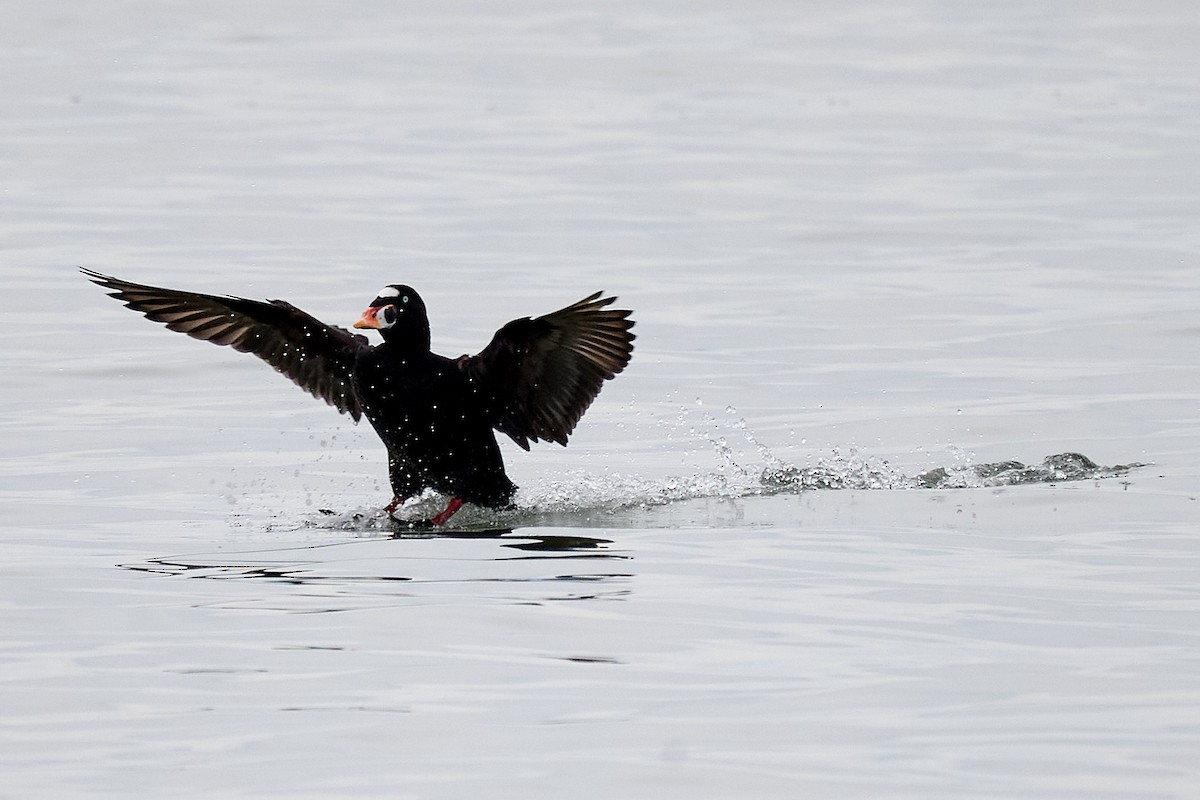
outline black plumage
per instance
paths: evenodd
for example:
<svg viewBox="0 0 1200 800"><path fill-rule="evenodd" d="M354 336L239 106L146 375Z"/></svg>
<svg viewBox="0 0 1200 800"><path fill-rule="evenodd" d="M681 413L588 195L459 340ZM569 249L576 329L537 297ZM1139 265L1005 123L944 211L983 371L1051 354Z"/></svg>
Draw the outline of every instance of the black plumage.
<svg viewBox="0 0 1200 800"><path fill-rule="evenodd" d="M257 355L302 388L357 420L366 415L387 448L393 499L386 509L393 512L404 500L430 488L451 498L448 507L430 521L442 525L464 501L495 508L510 504L516 488L505 473L494 430L502 431L527 451L532 440L564 444L603 385L628 365L633 348L631 311L610 308L615 299L595 294L548 315L514 320L503 326L479 354L451 359L431 352L429 324L425 305L417 292L405 285L385 286L354 326L377 329L384 342L373 347L366 337L322 322L283 300L258 301L145 286L82 268L84 274L130 308L189 336Z"/></svg>

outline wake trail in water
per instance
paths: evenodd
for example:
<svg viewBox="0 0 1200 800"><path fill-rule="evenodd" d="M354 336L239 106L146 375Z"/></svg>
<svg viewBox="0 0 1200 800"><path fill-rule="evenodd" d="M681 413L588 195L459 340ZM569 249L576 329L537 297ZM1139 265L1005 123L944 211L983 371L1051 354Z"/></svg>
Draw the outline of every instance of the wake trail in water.
<svg viewBox="0 0 1200 800"><path fill-rule="evenodd" d="M779 462L755 471L750 469L658 479L611 473L600 475L583 472L571 473L561 480L541 482L518 492L514 508L500 511L465 506L452 520L451 528L469 530L534 525L619 524L621 515L707 500L737 500L815 491L848 490L954 490L1106 479L1124 476L1141 464L1101 466L1082 454L1069 452L1047 456L1039 465L1027 465L1014 460L938 467L916 475L907 475L882 460L866 458L853 452L804 468ZM443 508L446 499L430 492L399 508L395 521L376 508L341 513L325 510L305 524L311 527L360 531L393 531L429 518Z"/></svg>
<svg viewBox="0 0 1200 800"><path fill-rule="evenodd" d="M831 456L817 459L813 465L801 467L779 458L749 430L733 408L727 408L725 422L703 412L700 425L688 424L683 411L674 425L684 428L691 441L706 441L716 459L715 469L680 476L653 478L610 471L599 475L585 471L568 472L558 480L543 480L518 491L513 509L500 511L466 507L451 522L456 528L471 529L532 525L619 524L624 516L706 500L730 500L831 490L944 490L989 488L1114 478L1123 476L1143 464L1103 466L1081 453L1065 452L1046 456L1039 465L1010 460L977 464L960 451L955 451L954 463L910 475L883 459L862 454L857 448L835 449ZM446 499L429 492L399 509L396 522L376 508L340 513L325 511L307 523L316 527L358 531L387 530L428 519L443 507ZM730 438L744 440L746 446L731 444Z"/></svg>

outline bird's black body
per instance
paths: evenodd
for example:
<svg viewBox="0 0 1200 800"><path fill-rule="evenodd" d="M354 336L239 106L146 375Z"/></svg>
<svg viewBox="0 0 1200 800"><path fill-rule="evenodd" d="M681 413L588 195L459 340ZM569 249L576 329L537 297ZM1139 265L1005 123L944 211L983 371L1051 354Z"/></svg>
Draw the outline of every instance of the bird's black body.
<svg viewBox="0 0 1200 800"><path fill-rule="evenodd" d="M432 521L441 525L464 501L490 507L508 506L517 487L507 477L494 431L502 431L527 450L531 441L546 440L563 444L605 381L621 371L630 360L633 338L630 311L607 308L614 300L596 294L549 315L515 320L502 327L480 354L452 359L431 352L429 323L423 300L410 286L385 286L354 327L379 330L384 343L372 347L366 337L322 323L289 303L276 300L264 302L143 286L83 269L92 280L147 317L193 337L257 355L306 390L357 420L365 415L387 447L393 498L388 511L428 488L451 497L450 505Z"/></svg>
<svg viewBox="0 0 1200 800"><path fill-rule="evenodd" d="M396 497L405 498L419 494L426 488L479 505L498 507L509 505L516 487L507 477L484 399L474 389L455 361L433 353L419 353L397 358L387 342L359 356L353 379L355 390L361 399L363 411L388 449L390 483Z"/></svg>

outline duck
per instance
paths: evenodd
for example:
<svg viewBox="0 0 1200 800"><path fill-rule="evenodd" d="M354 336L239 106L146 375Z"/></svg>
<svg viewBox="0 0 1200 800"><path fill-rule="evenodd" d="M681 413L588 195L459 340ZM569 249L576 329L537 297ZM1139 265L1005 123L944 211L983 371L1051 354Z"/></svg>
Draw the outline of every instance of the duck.
<svg viewBox="0 0 1200 800"><path fill-rule="evenodd" d="M488 345L476 354L453 358L433 353L427 307L415 288L400 283L383 287L351 327L379 334L381 342L374 345L366 335L325 323L284 300L258 300L177 290L135 283L80 266L81 273L127 307L192 338L255 355L304 390L358 422L365 416L385 446L392 497L382 511L399 523L394 513L408 500L430 490L448 499L445 508L421 524L442 527L465 503L492 509L511 508L517 487L507 475L496 434L501 432L527 452L531 443L552 442L564 446L605 383L623 371L631 359L634 341L632 311L612 307L617 298L597 291L552 313L512 320L498 329Z"/></svg>

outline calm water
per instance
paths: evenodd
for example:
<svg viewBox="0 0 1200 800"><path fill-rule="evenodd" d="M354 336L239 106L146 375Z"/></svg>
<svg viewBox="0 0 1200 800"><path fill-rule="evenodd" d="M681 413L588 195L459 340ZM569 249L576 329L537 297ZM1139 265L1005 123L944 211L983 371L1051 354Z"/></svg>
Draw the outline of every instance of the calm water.
<svg viewBox="0 0 1200 800"><path fill-rule="evenodd" d="M0 30L0 368L0 547L0 797L640 797L1193 798L1200 789L1200 165L1200 12L1191 4L1012 3L983 10L957 3L786 3L432 4L45 4L17 0ZM251 358L170 335L123 309L77 275L76 264L175 288L287 299L331 323L349 324L385 282L417 285L430 305L436 350L474 353L505 320L551 310L602 287L636 310L639 338L632 366L600 396L568 448L505 449L522 508L499 518L467 512L461 536L393 538L371 515L388 497L381 446Z"/></svg>

